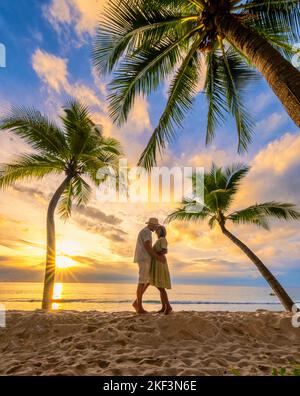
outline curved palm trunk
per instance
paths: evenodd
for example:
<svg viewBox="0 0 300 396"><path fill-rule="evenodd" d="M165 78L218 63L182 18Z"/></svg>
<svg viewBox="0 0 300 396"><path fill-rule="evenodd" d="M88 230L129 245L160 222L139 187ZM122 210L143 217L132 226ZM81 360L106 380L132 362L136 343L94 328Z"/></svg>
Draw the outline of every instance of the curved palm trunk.
<svg viewBox="0 0 300 396"><path fill-rule="evenodd" d="M300 127L300 73L292 64L282 57L280 53L269 43L255 32L241 24L232 16L218 17L216 21L221 32L232 45L233 45L249 59L263 75L274 92L280 100L290 116L297 126Z"/></svg>
<svg viewBox="0 0 300 396"><path fill-rule="evenodd" d="M47 245L46 264L44 284L43 298L42 303L42 309L47 310L51 309L55 277L56 250L55 231L54 213L60 198L63 192L72 178L68 175L59 187L53 196L50 202L48 207L47 218Z"/></svg>
<svg viewBox="0 0 300 396"><path fill-rule="evenodd" d="M274 276L261 261L247 246L231 233L223 226L221 225L222 232L226 236L247 255L250 259L256 266L261 274L268 283L283 305L287 311L292 311L294 303L290 297L281 285Z"/></svg>

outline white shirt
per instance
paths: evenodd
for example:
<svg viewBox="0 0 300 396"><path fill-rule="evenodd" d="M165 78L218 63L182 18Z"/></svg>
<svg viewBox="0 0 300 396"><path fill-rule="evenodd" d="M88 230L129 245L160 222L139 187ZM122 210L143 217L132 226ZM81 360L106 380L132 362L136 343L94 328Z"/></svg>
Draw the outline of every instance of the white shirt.
<svg viewBox="0 0 300 396"><path fill-rule="evenodd" d="M151 259L151 257L145 248L144 245L145 242L150 241L152 247L152 235L151 230L147 227L140 231L137 241L134 258L134 262L136 263L140 263L149 262Z"/></svg>

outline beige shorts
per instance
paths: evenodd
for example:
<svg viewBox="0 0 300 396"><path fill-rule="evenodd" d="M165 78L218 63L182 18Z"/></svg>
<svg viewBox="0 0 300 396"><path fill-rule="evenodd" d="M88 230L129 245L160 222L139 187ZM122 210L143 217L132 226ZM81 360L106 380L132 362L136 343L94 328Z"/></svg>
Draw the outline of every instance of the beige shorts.
<svg viewBox="0 0 300 396"><path fill-rule="evenodd" d="M151 261L147 261L149 262L138 263L139 269L139 279L138 283L141 284L146 284L150 283L150 277Z"/></svg>

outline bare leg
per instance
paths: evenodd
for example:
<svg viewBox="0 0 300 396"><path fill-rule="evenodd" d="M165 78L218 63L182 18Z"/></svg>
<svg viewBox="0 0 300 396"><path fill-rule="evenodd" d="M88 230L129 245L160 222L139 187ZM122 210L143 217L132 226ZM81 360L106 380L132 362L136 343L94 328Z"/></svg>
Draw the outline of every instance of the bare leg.
<svg viewBox="0 0 300 396"><path fill-rule="evenodd" d="M162 293L162 289L160 288L156 288L159 290L160 294L160 295L162 306L161 310L160 310L156 313L164 313L166 308L164 297Z"/></svg>
<svg viewBox="0 0 300 396"><path fill-rule="evenodd" d="M163 306L165 306L165 310L164 311L165 315L167 315L171 313L172 312L172 308L170 304L166 290L163 288L159 288L160 294L161 292L161 297L163 302Z"/></svg>
<svg viewBox="0 0 300 396"><path fill-rule="evenodd" d="M145 292L149 286L149 284L138 284L137 291L137 299L134 301L133 306L138 314L144 314L149 313L145 310L144 309L142 303L142 299Z"/></svg>

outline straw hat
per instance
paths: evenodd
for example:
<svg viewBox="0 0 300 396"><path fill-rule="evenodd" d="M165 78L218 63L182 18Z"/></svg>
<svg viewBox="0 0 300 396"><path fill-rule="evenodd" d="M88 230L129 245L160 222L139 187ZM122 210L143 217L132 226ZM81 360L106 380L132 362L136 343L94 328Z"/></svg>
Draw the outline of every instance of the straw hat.
<svg viewBox="0 0 300 396"><path fill-rule="evenodd" d="M148 222L145 223L148 225L155 225L159 226L160 224L159 225L159 220L156 218L150 218Z"/></svg>

